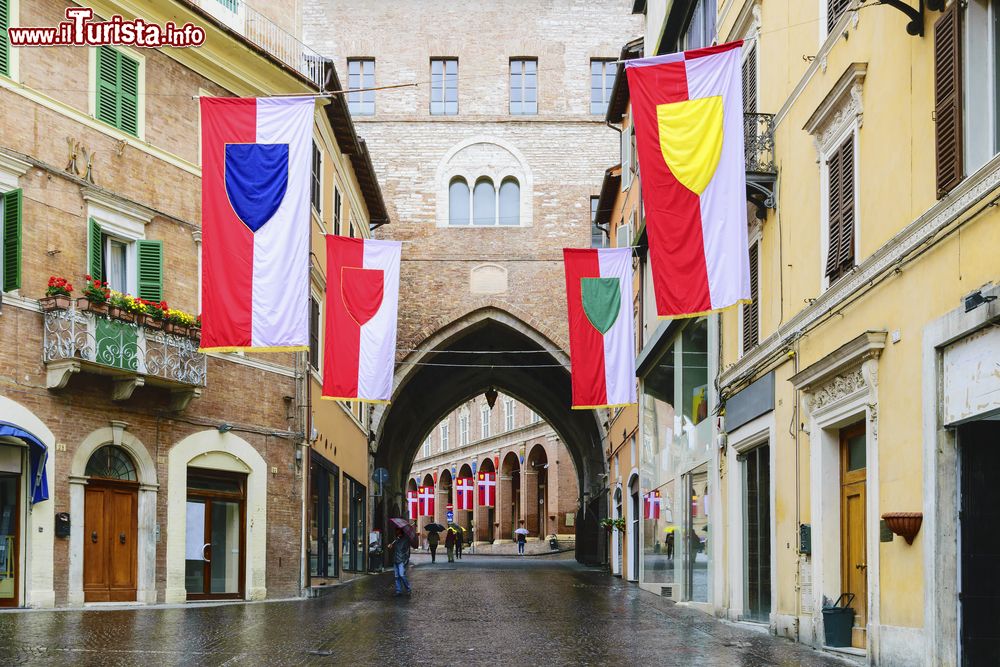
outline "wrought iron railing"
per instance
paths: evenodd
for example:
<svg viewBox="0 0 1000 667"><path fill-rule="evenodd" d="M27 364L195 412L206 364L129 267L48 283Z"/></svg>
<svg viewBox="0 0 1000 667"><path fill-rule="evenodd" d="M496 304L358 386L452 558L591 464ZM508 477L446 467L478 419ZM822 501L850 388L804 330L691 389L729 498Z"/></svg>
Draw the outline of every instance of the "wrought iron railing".
<svg viewBox="0 0 1000 667"><path fill-rule="evenodd" d="M55 310L44 313L43 359L46 363L64 360L77 360L89 362L127 373L133 373L184 385L201 386L206 385L207 367L207 356L198 352L198 343L190 338L108 318L71 307L65 310Z"/></svg>
<svg viewBox="0 0 1000 667"><path fill-rule="evenodd" d="M241 0L194 0L199 6L228 27L313 81L317 87L324 90L325 82L324 63L328 60L310 48L266 16Z"/></svg>
<svg viewBox="0 0 1000 667"><path fill-rule="evenodd" d="M776 174L776 166L774 160L774 114L744 113L744 128L746 171L751 174Z"/></svg>

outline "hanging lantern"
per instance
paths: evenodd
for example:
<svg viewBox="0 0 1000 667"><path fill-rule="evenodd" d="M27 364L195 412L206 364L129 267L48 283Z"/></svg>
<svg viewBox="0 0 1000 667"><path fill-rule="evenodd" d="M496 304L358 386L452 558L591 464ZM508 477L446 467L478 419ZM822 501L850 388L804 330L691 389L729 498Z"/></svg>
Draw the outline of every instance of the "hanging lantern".
<svg viewBox="0 0 1000 667"><path fill-rule="evenodd" d="M485 393L484 395L487 401L489 408L492 409L497 401L498 393L492 385Z"/></svg>

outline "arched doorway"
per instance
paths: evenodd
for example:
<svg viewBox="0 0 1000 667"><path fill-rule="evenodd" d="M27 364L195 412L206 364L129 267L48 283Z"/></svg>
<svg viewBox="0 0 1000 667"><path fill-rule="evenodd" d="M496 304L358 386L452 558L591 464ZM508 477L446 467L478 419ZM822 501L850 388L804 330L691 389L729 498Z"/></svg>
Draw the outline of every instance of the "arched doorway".
<svg viewBox="0 0 1000 667"><path fill-rule="evenodd" d="M519 522L522 518L521 507L521 469L517 454L509 451L505 456L501 464L498 487L499 491L497 500L499 521L500 539L505 541L514 539L513 530L519 527Z"/></svg>
<svg viewBox="0 0 1000 667"><path fill-rule="evenodd" d="M547 526L548 518L548 459L546 451L542 444L536 444L530 450L524 472L525 500L525 515L526 527L529 532L529 536L542 537L549 533Z"/></svg>
<svg viewBox="0 0 1000 667"><path fill-rule="evenodd" d="M135 461L122 447L108 443L94 451L87 462L84 474L89 478L84 495L83 589L85 602L112 602L135 601L137 592L138 497L139 481Z"/></svg>
<svg viewBox="0 0 1000 667"><path fill-rule="evenodd" d="M606 490L607 464L602 445L603 432L595 411L571 409L571 390L568 355L548 336L511 312L491 305L466 313L420 341L397 368L391 404L376 408L374 426L377 444L374 466L387 468L401 491L423 437L447 414L467 400L492 388L528 405L548 423L568 449L577 477L580 502L585 503L574 508L577 560L595 564L601 562L604 533L598 522L607 514ZM469 364L469 353L489 350L491 365ZM376 522L386 522L384 507L376 506ZM505 520L499 512L493 522ZM484 536L477 529L477 539Z"/></svg>
<svg viewBox="0 0 1000 667"><path fill-rule="evenodd" d="M623 540L624 532L616 527L612 534L612 574L619 576L622 574L621 562L623 551ZM615 490L614 499L613 518L618 519L623 518L622 491L620 487Z"/></svg>
<svg viewBox="0 0 1000 667"><path fill-rule="evenodd" d="M477 499L475 524L474 528L477 542L492 543L496 538L496 519L497 515L495 502L491 505L479 504L479 489L477 483L476 495ZM492 458L486 458L479 464L479 472L493 474L493 484L496 484L496 468ZM495 486L492 495L496 498Z"/></svg>
<svg viewBox="0 0 1000 667"><path fill-rule="evenodd" d="M442 525L447 525L447 510L449 505L453 505L453 499L452 490L453 484L452 475L449 469L445 468L440 472L438 487L436 492L437 500L435 510L435 521Z"/></svg>
<svg viewBox="0 0 1000 667"><path fill-rule="evenodd" d="M472 530L473 514L473 510L455 510L455 522L463 528L465 541L468 542L473 539ZM471 507L476 507L475 488L474 479L471 466L467 464L463 464L459 469L458 474L458 479L472 480L473 489L472 496Z"/></svg>
<svg viewBox="0 0 1000 667"><path fill-rule="evenodd" d="M434 514L435 508L431 508L435 504L435 489L434 478L432 474L428 473L423 476L422 481L418 488L418 512L417 531L421 536L421 541L426 548L426 534L424 531L424 525L435 521Z"/></svg>
<svg viewBox="0 0 1000 667"><path fill-rule="evenodd" d="M627 579L631 581L637 581L639 577L640 549L641 507L638 475L633 475L629 482L629 509L628 526L629 532L628 539L628 560Z"/></svg>

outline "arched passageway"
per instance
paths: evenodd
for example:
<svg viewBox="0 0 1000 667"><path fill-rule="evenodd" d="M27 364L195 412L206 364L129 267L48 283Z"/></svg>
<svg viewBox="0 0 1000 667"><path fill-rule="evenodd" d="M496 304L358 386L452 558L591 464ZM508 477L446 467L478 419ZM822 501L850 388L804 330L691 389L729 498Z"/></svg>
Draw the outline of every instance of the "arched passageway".
<svg viewBox="0 0 1000 667"><path fill-rule="evenodd" d="M475 522L475 540L478 542L493 542L498 533L496 529L496 521L497 513L495 507L477 504ZM479 471L483 473L495 473L496 469L493 459L486 457L479 465Z"/></svg>
<svg viewBox="0 0 1000 667"><path fill-rule="evenodd" d="M509 452L502 461L499 479L499 499L498 503L502 503L499 509L498 515L500 535L500 540L513 540L513 530L519 527L518 520L521 515L521 472L519 460L515 453Z"/></svg>
<svg viewBox="0 0 1000 667"><path fill-rule="evenodd" d="M538 537L543 537L549 533L547 523L549 514L547 489L548 471L548 459L544 446L540 444L536 444L530 449L524 471L524 490L526 527L529 532L529 536Z"/></svg>
<svg viewBox="0 0 1000 667"><path fill-rule="evenodd" d="M574 517L577 559L590 564L604 561L604 541L598 534L598 521L605 516L606 462L602 446L603 430L594 411L571 410L571 391L568 355L545 335L509 312L491 307L473 311L430 335L397 365L392 403L376 410L374 423L377 444L374 465L390 471L389 494L375 506L375 524L385 525L384 502L392 506L394 495L401 501L412 461L427 435L442 417L462 403L492 387L526 404L550 424L569 451L577 474L580 496ZM498 511L491 522L487 517L477 518L477 540L481 530L493 528L496 523L510 522L509 512ZM510 528L499 536L509 539ZM518 485L522 464L518 461Z"/></svg>

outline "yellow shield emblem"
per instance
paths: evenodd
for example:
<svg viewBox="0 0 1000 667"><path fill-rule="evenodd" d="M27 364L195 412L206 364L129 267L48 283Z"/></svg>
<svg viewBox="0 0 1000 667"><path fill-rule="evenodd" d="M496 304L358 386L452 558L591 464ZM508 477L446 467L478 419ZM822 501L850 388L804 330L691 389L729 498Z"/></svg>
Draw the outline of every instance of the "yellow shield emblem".
<svg viewBox="0 0 1000 667"><path fill-rule="evenodd" d="M656 105L660 146L664 161L678 181L693 192L700 196L711 180L717 168L721 154L723 139L723 101L720 96Z"/></svg>

